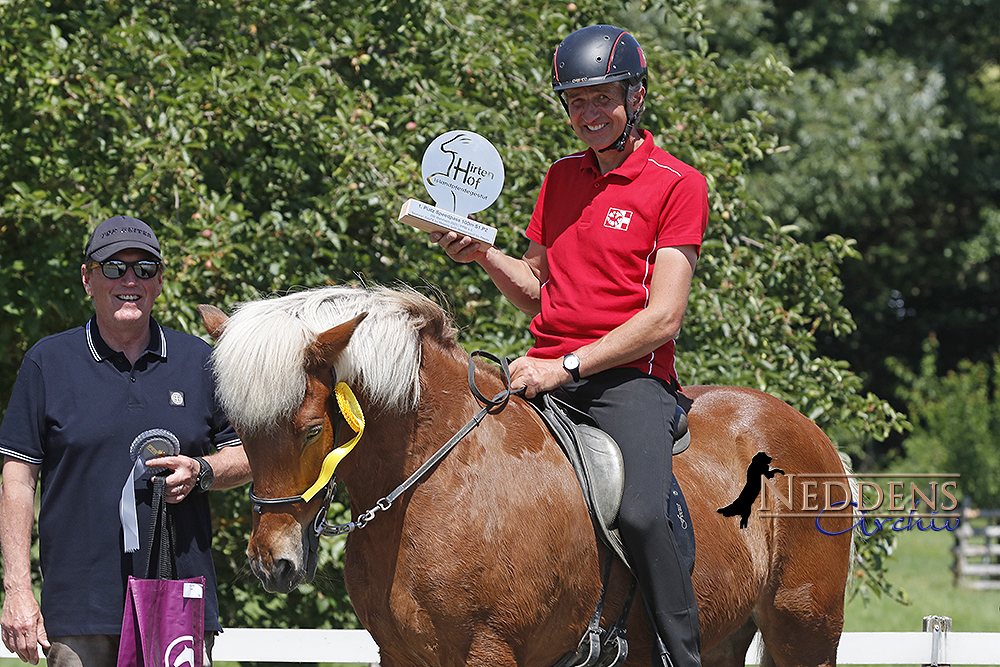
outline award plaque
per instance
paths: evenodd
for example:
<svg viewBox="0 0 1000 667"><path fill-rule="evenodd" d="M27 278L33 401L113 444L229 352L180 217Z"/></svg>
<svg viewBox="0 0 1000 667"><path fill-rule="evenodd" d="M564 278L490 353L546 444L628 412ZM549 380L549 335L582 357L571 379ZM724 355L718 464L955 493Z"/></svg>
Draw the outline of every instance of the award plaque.
<svg viewBox="0 0 1000 667"><path fill-rule="evenodd" d="M493 145L482 136L468 130L457 130L444 133L431 142L424 154L422 162L422 179L425 187L437 205L433 206L411 198L403 204L398 217L399 221L425 231L453 231L491 245L495 242L497 229L469 219L468 215L484 210L497 200L502 190L504 181L504 169L502 159Z"/></svg>

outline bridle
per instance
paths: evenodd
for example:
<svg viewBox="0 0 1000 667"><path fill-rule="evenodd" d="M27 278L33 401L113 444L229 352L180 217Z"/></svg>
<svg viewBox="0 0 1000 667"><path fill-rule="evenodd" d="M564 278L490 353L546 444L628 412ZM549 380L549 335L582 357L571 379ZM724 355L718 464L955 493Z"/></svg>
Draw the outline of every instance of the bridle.
<svg viewBox="0 0 1000 667"><path fill-rule="evenodd" d="M336 478L335 471L338 464L356 445L363 433L365 425L365 418L355 395L345 382L336 382L336 372L333 371L335 387L334 391L343 422L338 422L334 438L334 443L339 437L341 423L347 423L357 434L343 445L336 447L327 454L322 464L318 478L309 488L300 495L269 499L256 496L252 482L248 491L254 513L261 514L265 508L310 502L320 491L325 491L323 503L313 523L314 530L317 535L323 534L326 516L336 487Z"/></svg>
<svg viewBox="0 0 1000 667"><path fill-rule="evenodd" d="M255 496L252 482L248 493L255 513L260 514L267 508L309 502L321 491L325 492L323 503L313 522L313 529L316 536L337 536L365 527L375 516L376 512L389 509L394 502L442 459L489 414L497 414L505 408L511 395L524 390L510 391L510 373L507 360L482 351L475 351L469 354L468 379L470 390L483 408L477 413L416 471L388 495L378 500L375 506L359 515L357 520L345 524L333 525L327 524L327 514L337 486L335 470L340 461L354 448L364 431L365 421L362 411L353 392L345 382L336 383L336 373L334 369L334 385L339 408L344 420L356 433L350 441L332 450L325 458L316 482L300 495L270 499ZM478 389L475 383L475 368L474 359L478 355L501 365L504 388L491 399L486 398ZM334 442L339 438L340 422L338 424Z"/></svg>

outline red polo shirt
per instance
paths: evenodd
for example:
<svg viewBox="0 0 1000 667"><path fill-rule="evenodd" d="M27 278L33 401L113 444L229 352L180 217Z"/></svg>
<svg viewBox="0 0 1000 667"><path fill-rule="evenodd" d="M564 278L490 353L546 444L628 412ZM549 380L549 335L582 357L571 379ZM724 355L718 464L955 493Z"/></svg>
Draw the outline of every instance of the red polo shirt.
<svg viewBox="0 0 1000 667"><path fill-rule="evenodd" d="M602 175L593 149L555 161L545 177L526 235L547 248L548 280L541 287L541 311L530 324L536 343L527 355L542 358L558 358L602 337L647 306L656 252L663 247L692 245L700 247L708 218L707 183L701 173L654 145L652 136L647 130L643 143L615 170ZM677 379L674 367L674 341L624 366L633 367L666 380Z"/></svg>

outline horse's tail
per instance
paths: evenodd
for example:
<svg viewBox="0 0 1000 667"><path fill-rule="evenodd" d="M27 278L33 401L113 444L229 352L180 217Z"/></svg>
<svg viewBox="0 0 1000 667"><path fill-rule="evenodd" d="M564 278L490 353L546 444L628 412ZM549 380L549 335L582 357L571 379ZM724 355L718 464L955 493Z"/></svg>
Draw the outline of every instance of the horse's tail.
<svg viewBox="0 0 1000 667"><path fill-rule="evenodd" d="M849 482L851 493L851 497L847 502L854 502L853 509L854 528L852 532L852 540L850 554L848 582L852 580L850 575L853 571L855 563L855 542L853 538L860 530L860 521L863 517L859 509L862 503L860 495L860 485L853 473L850 456L843 452L838 451L844 472Z"/></svg>

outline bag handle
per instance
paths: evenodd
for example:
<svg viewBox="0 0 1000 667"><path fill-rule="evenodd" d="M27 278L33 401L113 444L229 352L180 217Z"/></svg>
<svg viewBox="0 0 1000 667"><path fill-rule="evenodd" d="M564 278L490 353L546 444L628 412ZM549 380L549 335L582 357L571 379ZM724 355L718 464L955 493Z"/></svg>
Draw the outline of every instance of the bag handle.
<svg viewBox="0 0 1000 667"><path fill-rule="evenodd" d="M176 539L171 515L168 510L165 498L166 492L165 474L159 474L152 477L153 487L150 520L149 535L145 573L147 579L176 579L176 566L174 555ZM154 573L154 548L156 552Z"/></svg>

